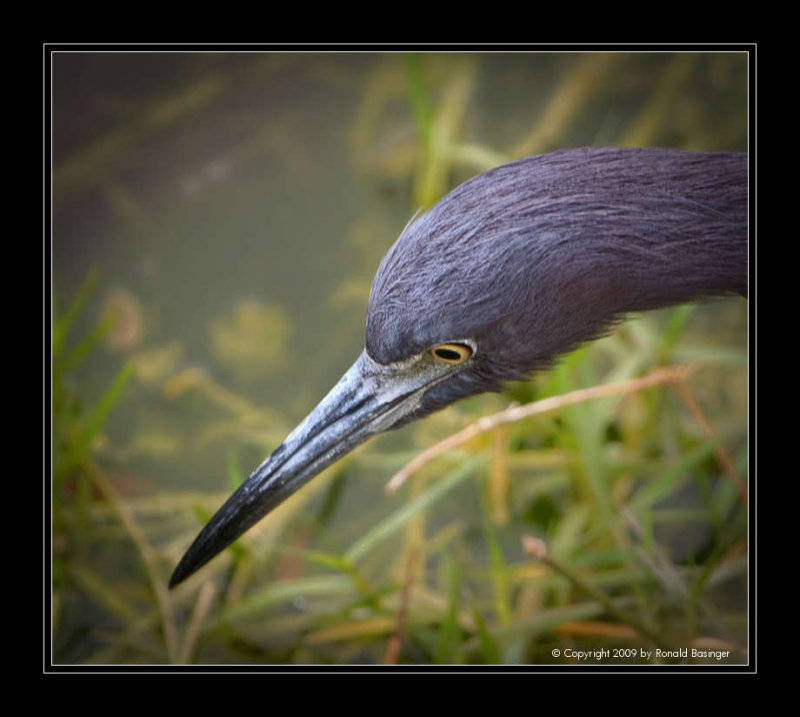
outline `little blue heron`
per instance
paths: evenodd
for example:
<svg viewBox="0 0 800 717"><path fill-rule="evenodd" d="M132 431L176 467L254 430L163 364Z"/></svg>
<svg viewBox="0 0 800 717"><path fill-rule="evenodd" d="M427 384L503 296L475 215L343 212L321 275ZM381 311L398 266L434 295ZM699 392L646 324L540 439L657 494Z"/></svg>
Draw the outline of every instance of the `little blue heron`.
<svg viewBox="0 0 800 717"><path fill-rule="evenodd" d="M468 395L496 390L507 380L518 380L551 364L555 357L605 333L628 312L642 311L720 294L747 294L747 155L738 153L708 153L658 149L582 149L559 151L506 164L468 180L407 226L381 262L374 279L367 309L365 350L327 396L222 506L193 542L171 576L170 587L184 580L322 470L372 436L415 420Z"/></svg>

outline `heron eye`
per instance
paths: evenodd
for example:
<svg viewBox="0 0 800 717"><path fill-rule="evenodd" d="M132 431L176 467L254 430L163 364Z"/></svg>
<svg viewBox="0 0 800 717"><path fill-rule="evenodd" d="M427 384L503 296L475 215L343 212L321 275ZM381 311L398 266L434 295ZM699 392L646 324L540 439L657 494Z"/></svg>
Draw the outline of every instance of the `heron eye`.
<svg viewBox="0 0 800 717"><path fill-rule="evenodd" d="M430 349L431 354L438 362L449 364L459 364L467 360L473 353L472 348L464 344L451 344L449 343L436 346Z"/></svg>

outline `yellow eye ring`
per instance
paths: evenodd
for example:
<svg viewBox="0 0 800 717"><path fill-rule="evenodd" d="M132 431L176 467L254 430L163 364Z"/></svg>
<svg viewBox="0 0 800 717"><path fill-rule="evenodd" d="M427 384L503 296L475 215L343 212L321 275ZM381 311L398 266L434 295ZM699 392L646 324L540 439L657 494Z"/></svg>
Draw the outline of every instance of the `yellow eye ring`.
<svg viewBox="0 0 800 717"><path fill-rule="evenodd" d="M438 362L453 365L463 363L472 355L473 351L471 347L464 344L450 343L446 343L432 347L429 351L433 358Z"/></svg>

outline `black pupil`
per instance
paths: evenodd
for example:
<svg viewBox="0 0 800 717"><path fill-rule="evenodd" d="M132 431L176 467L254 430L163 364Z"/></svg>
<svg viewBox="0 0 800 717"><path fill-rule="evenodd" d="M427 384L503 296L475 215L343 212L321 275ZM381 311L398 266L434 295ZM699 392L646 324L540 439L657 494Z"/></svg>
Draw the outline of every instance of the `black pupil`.
<svg viewBox="0 0 800 717"><path fill-rule="evenodd" d="M436 355L441 358L445 360L456 361L462 358L462 354L452 349L447 349L441 348L436 350Z"/></svg>

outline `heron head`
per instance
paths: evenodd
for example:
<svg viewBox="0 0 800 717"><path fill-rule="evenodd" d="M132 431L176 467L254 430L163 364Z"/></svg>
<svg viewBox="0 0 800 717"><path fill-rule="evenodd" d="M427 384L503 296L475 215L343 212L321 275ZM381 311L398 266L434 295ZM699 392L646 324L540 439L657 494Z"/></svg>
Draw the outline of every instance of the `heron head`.
<svg viewBox="0 0 800 717"><path fill-rule="evenodd" d="M326 397L228 500L203 529L172 574L171 587L186 578L323 469L373 435L395 428L469 395L497 389L504 381L522 378L577 345L603 334L622 314L730 291L744 292L746 281L746 159L743 155L628 149L582 149L557 152L504 165L465 182L406 228L384 258L374 278L367 311L365 350Z"/></svg>
<svg viewBox="0 0 800 717"><path fill-rule="evenodd" d="M412 220L384 258L374 278L367 311L365 350L318 406L250 476L204 527L173 573L170 586L181 582L322 470L372 436L421 417L468 395L498 389L504 380L520 378L557 351L551 336L569 334L566 320L555 333L550 325L559 318L547 312L546 257L540 258L529 238L530 228L524 217L534 196L531 184L519 180L530 168L520 162L474 177L420 217Z"/></svg>

